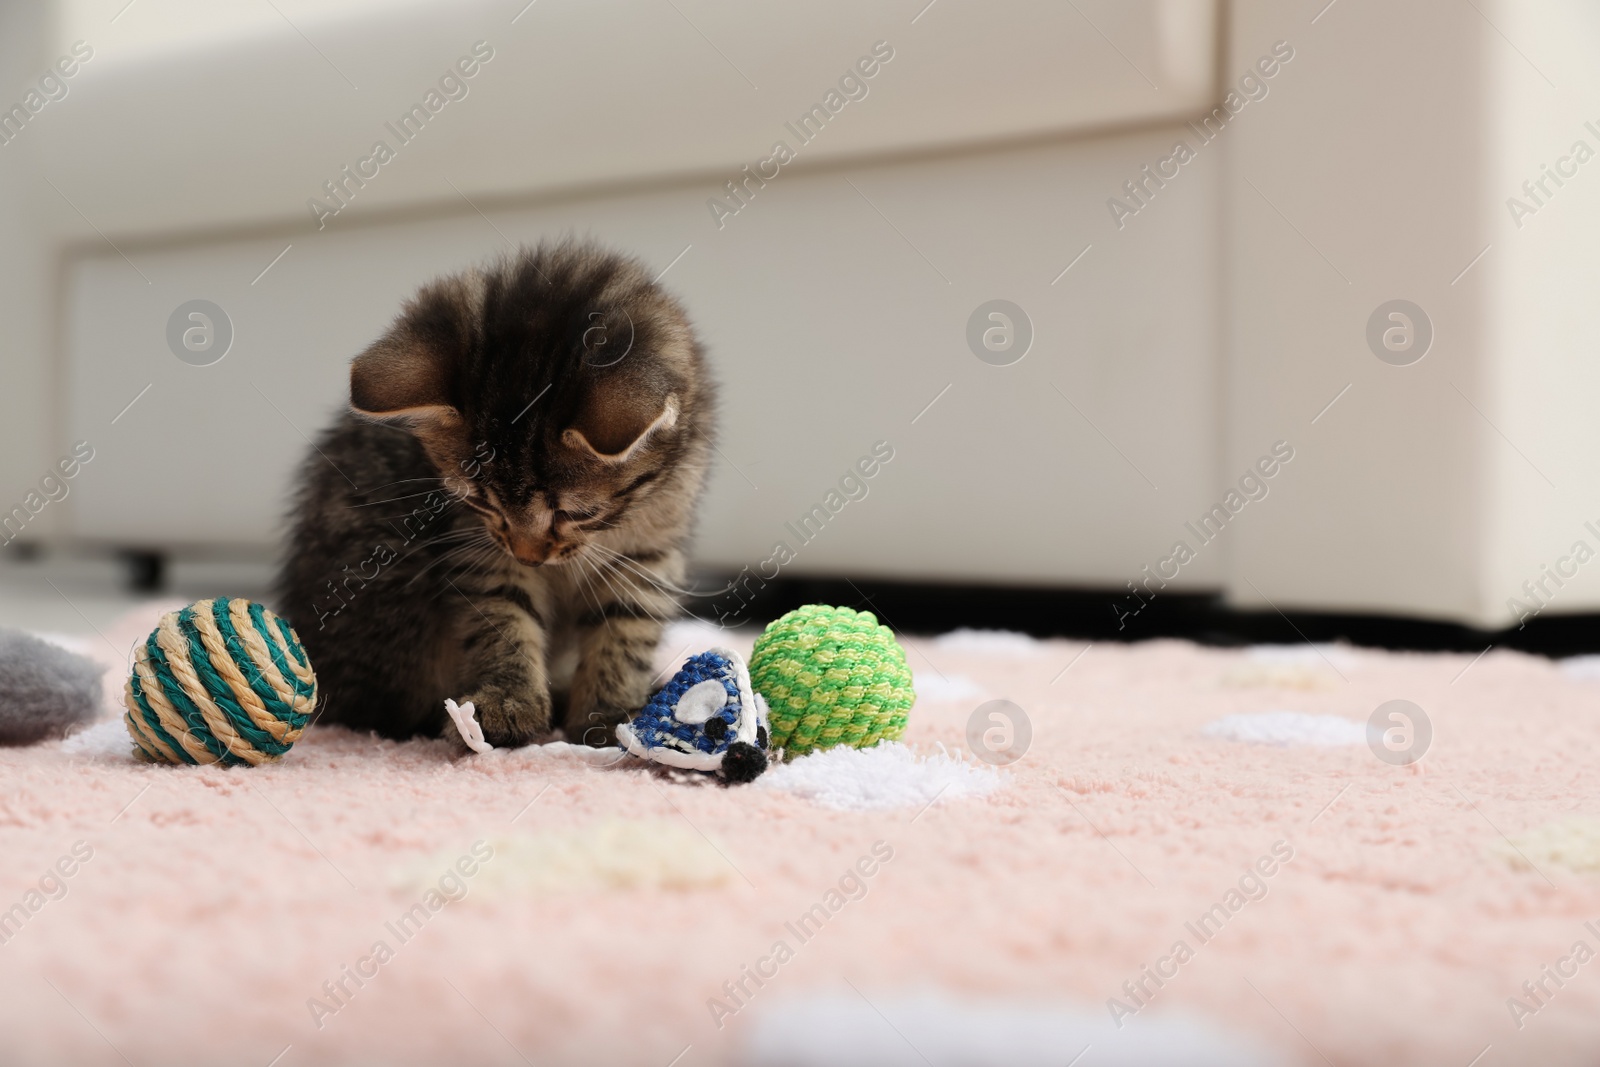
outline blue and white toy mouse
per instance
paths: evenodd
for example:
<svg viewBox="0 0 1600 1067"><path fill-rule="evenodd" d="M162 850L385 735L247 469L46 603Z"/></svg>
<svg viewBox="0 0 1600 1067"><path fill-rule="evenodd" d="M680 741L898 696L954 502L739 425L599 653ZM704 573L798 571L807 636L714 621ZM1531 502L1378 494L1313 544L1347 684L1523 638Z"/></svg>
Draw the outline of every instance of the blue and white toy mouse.
<svg viewBox="0 0 1600 1067"><path fill-rule="evenodd" d="M752 690L748 669L739 654L725 648L714 648L689 658L682 667L630 722L616 726L617 739L631 755L673 767L719 773L729 782L750 782L767 768L768 710L763 698Z"/></svg>

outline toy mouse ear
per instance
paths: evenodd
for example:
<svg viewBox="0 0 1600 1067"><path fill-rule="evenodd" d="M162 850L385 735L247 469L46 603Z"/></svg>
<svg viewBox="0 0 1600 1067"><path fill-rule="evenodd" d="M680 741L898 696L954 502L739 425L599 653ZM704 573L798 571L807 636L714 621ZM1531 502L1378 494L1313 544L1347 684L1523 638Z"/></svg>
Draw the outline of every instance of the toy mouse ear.
<svg viewBox="0 0 1600 1067"><path fill-rule="evenodd" d="M451 401L454 372L465 351L471 302L463 282L458 278L429 286L411 301L388 332L352 361L350 376L350 405L357 413L380 419L413 419L455 414Z"/></svg>
<svg viewBox="0 0 1600 1067"><path fill-rule="evenodd" d="M687 724L703 724L726 705L728 698L723 682L715 679L707 679L689 688L678 701L673 710L673 716L677 721Z"/></svg>

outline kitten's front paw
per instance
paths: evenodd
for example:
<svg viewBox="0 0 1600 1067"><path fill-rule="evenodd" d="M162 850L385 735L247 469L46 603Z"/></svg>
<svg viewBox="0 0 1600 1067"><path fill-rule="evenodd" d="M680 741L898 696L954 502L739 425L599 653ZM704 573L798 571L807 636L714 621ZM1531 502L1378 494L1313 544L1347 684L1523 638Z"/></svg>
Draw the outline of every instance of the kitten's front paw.
<svg viewBox="0 0 1600 1067"><path fill-rule="evenodd" d="M516 748L541 740L551 729L550 703L547 694L536 700L522 695L513 695L495 690L483 690L470 695L463 705L471 703L476 709L476 724L483 742L492 747Z"/></svg>

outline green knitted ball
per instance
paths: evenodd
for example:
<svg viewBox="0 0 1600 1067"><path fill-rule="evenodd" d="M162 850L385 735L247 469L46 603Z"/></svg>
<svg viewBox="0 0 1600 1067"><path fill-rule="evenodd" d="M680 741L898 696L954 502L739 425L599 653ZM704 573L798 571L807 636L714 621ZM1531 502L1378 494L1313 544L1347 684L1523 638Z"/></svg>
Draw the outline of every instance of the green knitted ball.
<svg viewBox="0 0 1600 1067"><path fill-rule="evenodd" d="M915 695L905 653L891 631L870 613L823 605L807 605L788 613L769 625L757 640L749 663L752 687L768 702L772 745L792 756L841 745L866 747L885 739L896 740L902 736Z"/></svg>

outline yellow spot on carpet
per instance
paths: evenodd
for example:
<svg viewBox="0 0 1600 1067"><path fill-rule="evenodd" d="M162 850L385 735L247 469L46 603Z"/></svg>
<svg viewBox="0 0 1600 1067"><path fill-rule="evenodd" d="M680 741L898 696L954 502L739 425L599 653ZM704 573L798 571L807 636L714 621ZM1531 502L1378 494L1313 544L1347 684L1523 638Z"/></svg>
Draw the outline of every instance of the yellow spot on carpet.
<svg viewBox="0 0 1600 1067"><path fill-rule="evenodd" d="M1328 668L1296 664L1267 664L1255 663L1236 667L1226 672L1221 683L1228 688L1259 688L1304 691L1330 691L1338 688L1338 679Z"/></svg>
<svg viewBox="0 0 1600 1067"><path fill-rule="evenodd" d="M1600 872L1600 819L1592 817L1575 817L1550 823L1524 834L1512 837L1509 843L1502 841L1493 848L1493 852L1515 869L1528 871L1530 863L1535 868L1559 865L1578 872Z"/></svg>
<svg viewBox="0 0 1600 1067"><path fill-rule="evenodd" d="M467 881L473 896L540 895L575 891L661 889L682 891L723 886L739 878L736 872L711 843L681 821L641 820L607 820L578 829L490 835L485 837L494 857L479 864L477 872ZM404 889L421 891L431 886L458 857L442 854L407 870L400 884Z"/></svg>

